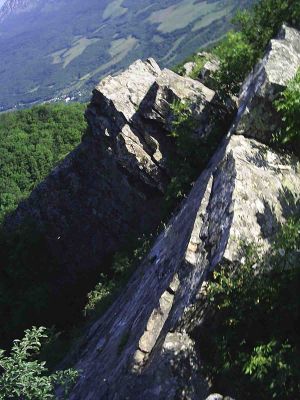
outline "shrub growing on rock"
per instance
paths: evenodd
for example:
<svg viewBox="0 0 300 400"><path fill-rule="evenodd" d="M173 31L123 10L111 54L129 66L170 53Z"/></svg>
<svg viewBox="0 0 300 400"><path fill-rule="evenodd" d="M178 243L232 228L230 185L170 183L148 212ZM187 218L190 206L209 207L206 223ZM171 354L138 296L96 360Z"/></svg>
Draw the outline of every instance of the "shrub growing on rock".
<svg viewBox="0 0 300 400"><path fill-rule="evenodd" d="M291 81L286 89L282 94L281 98L275 102L277 110L281 113L282 117L283 125L281 131L275 135L275 140L280 143L290 145L296 152L300 157L300 69L295 78Z"/></svg>
<svg viewBox="0 0 300 400"><path fill-rule="evenodd" d="M45 328L42 327L38 328L34 327L30 330L26 330L25 335L23 339L14 341L10 356L6 356L4 350L0 350L0 399L40 400L51 399L55 399L55 388L58 384L63 386L66 394L72 386L77 378L78 374L75 370L71 370L60 371L49 375L44 362L40 362L36 358L41 348L41 341L47 337L45 334Z"/></svg>
<svg viewBox="0 0 300 400"><path fill-rule="evenodd" d="M209 323L209 334L201 333L200 345L208 373L213 381L215 391L228 392L235 398L268 400L273 399L287 400L298 397L300 390L300 371L299 310L300 306L299 297L300 274L299 263L300 237L300 219L292 219L285 225L273 244L268 254L261 260L254 246L245 246L240 265L231 267L225 266L219 271L214 273L214 280L208 288L208 297L214 314Z"/></svg>

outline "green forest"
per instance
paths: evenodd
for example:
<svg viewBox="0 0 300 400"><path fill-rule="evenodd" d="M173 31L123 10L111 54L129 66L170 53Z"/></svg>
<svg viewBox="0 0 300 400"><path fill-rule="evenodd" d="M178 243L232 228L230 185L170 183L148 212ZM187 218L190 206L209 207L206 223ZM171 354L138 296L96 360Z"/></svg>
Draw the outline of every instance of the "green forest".
<svg viewBox="0 0 300 400"><path fill-rule="evenodd" d="M41 105L28 110L0 114L0 222L7 213L14 209L21 200L27 197L30 193L49 173L54 166L79 144L87 126L84 117L85 105L79 104L65 105L61 104Z"/></svg>
<svg viewBox="0 0 300 400"><path fill-rule="evenodd" d="M226 393L230 387L232 397L247 400L255 399L259 390L259 400L279 399L290 400L299 396L300 344L299 284L300 215L295 215L281 229L264 259L259 259L251 243L244 246L245 261L238 271L221 267L214 273L208 292L213 318L210 326L215 335L210 333L204 338L195 333L196 342L206 343L206 348L211 350L204 353L205 365L203 373L209 377L215 390ZM76 378L77 371L69 370L58 373L48 371L41 359L51 360L52 368L59 359L50 359L55 349L63 356L69 349L71 338L81 336L84 326L107 309L151 244L152 238L142 238L129 250L115 255L109 273L101 279L87 296L87 303L84 310L77 310L78 319L73 325L59 326L64 335L58 335L55 327L29 329L38 322L24 320L21 309L38 309L40 303L45 311L45 323L53 312L47 296L47 278L54 267L43 252L42 238L37 233L19 230L14 237L7 237L2 229L0 236L0 320L5 327L1 345L7 352L0 350L0 366L5 373L0 373L0 399L34 399L55 398L54 389L58 382L67 390ZM56 104L38 106L29 110L0 114L0 214L1 220L19 204L80 141L86 129L84 114L85 105L79 104L66 105ZM233 28L211 51L220 61L220 68L214 76L215 88L221 99L237 94L244 79L264 52L269 40L277 34L283 22L300 29L300 6L298 1L274 0L259 0L251 10L238 12L233 21ZM193 125L189 112L181 104L174 104L173 138L176 142L179 169L174 163L174 176L167 192L166 205L169 209L187 193L196 174L206 166L197 161L197 144L188 133ZM283 119L281 130L274 133L272 146L279 151L300 154L300 71L274 104ZM18 293L16 297L12 288L18 287L20 280L26 289L25 295ZM17 332L19 339L25 329L23 341L10 345ZM222 138L217 134L217 142L207 144L211 152ZM46 341L47 347L40 358L41 343ZM33 265L24 267L24 259ZM25 276L29 270L32 277ZM35 386L30 385L34 378Z"/></svg>

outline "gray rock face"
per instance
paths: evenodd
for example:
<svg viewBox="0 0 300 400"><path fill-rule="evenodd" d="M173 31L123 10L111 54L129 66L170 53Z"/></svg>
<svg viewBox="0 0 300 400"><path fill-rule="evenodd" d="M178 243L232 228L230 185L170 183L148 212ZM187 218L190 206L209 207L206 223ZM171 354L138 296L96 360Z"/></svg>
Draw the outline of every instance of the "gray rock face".
<svg viewBox="0 0 300 400"><path fill-rule="evenodd" d="M107 261L115 251L125 246L128 239L153 229L160 222L163 194L170 177L165 165L168 155L174 149L169 136L171 116L171 103L176 99L189 99L197 104L196 113L201 126L201 119L214 96L214 92L206 88L200 83L187 78L183 78L168 70L161 70L154 60L137 61L119 76L105 78L96 88L86 114L90 129L83 141L31 194L6 221L6 229L12 231L29 219L33 220L39 230L45 237L46 245L57 266L57 275L53 277L55 292L54 297L64 289L69 288L80 297L77 283L81 285L84 298L87 290L83 286L91 287L94 274L98 274L105 268ZM62 300L71 303L67 298Z"/></svg>
<svg viewBox="0 0 300 400"><path fill-rule="evenodd" d="M253 72L248 78L243 86L240 98L240 106L236 129L236 133L255 138L265 143L269 143L272 135L280 125L281 122L280 117L273 106L273 102L286 87L289 81L295 76L297 71L300 66L300 32L284 25L277 38L272 40L263 59L255 68Z"/></svg>
<svg viewBox="0 0 300 400"><path fill-rule="evenodd" d="M234 135L225 139L206 170L201 175L180 211L160 237L149 254L131 280L126 290L107 313L90 330L84 352L77 366L83 373L70 398L74 399L176 399L203 399L207 397L207 384L200 374L200 362L195 351L193 342L188 334L187 313L198 301L202 286L210 273L219 263L240 262L240 243L244 240L257 244L261 252L265 252L278 227L278 221L282 222L295 210L296 204L288 201L291 195L297 200L299 196L300 180L300 165L295 160L282 157L264 145L252 139ZM120 355L117 348L125 334L128 340ZM97 351L97 343L101 343L101 351Z"/></svg>
<svg viewBox="0 0 300 400"><path fill-rule="evenodd" d="M218 394L210 394L212 395L208 396L206 400L224 400L224 397L222 395Z"/></svg>
<svg viewBox="0 0 300 400"><path fill-rule="evenodd" d="M267 251L280 223L299 210L300 184L300 163L294 158L281 155L257 140L248 137L248 130L242 135L234 135L232 128L211 160L207 168L200 176L180 210L157 240L152 249L133 276L125 290L104 316L97 321L87 334L82 353L76 367L83 372L70 396L70 400L93 399L123 400L127 399L162 400L202 400L207 398L209 391L208 383L200 374L201 361L189 332L199 323L193 319L195 309L200 316L205 299L205 290L210 274L219 264L241 263L241 243L246 241L256 245L262 255ZM262 85L257 85L255 76L252 84L258 88L252 96L242 97L241 112L238 122L245 121L245 110L254 106L254 101L256 94L261 102L268 101L272 84L266 84L264 91ZM268 71L267 77L276 77L276 63L268 64L266 60L272 60L273 43L261 71ZM284 44L291 53L295 52L294 45L286 45L287 37L294 38L297 33L284 27ZM239 124L239 134L244 132ZM255 124L258 138L260 132Z"/></svg>
<svg viewBox="0 0 300 400"><path fill-rule="evenodd" d="M133 175L148 185L156 187L163 192L166 181L165 176L165 167L167 155L171 150L168 135L171 131L172 113L170 105L175 101L188 101L197 105L195 109L195 117L199 122L200 129L199 134L205 134L208 127L207 121L210 110L210 105L214 98L214 92L200 83L189 78L184 78L167 69L161 70L152 58L145 62L139 60L133 64L123 73L115 77L108 76L96 87L92 101L87 113L87 116L93 131L97 135L104 135L108 144L113 150L117 162Z"/></svg>
<svg viewBox="0 0 300 400"><path fill-rule="evenodd" d="M188 62L183 65L184 75L184 76L189 77L196 65L196 63L191 61L192 62Z"/></svg>
<svg viewBox="0 0 300 400"><path fill-rule="evenodd" d="M213 75L219 70L220 66L220 62L217 58L210 55L209 59L208 60L204 65L200 73L199 80L205 85L209 87L213 87L215 85L215 81Z"/></svg>

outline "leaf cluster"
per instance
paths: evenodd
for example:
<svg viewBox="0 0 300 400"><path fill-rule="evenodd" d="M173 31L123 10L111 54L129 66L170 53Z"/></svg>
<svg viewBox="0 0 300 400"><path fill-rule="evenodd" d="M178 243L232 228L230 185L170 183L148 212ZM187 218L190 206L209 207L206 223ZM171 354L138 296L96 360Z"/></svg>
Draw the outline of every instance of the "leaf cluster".
<svg viewBox="0 0 300 400"><path fill-rule="evenodd" d="M46 329L42 327L38 328L34 327L30 330L26 330L23 340L15 340L10 355L6 356L4 350L0 350L0 399L13 399L36 400L55 399L55 388L59 385L63 386L66 394L76 381L78 375L77 371L71 369L57 372L53 374L49 374L45 362L41 362L35 359L41 350L42 342L47 336L45 333Z"/></svg>
<svg viewBox="0 0 300 400"><path fill-rule="evenodd" d="M281 114L283 123L280 131L276 133L274 138L276 143L282 144L291 147L300 157L300 68L294 79L290 81L287 87L279 99L275 101L275 105L277 109L277 111Z"/></svg>

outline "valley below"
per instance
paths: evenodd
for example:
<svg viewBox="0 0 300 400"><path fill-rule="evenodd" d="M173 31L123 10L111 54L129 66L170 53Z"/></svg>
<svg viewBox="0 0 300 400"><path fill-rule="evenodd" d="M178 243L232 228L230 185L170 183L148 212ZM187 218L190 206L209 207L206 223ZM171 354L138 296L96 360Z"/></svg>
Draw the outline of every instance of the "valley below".
<svg viewBox="0 0 300 400"><path fill-rule="evenodd" d="M45 101L77 100L84 101L89 99L92 88L106 75L118 73L138 58L154 57L162 66L171 67L202 47L209 46L222 37L230 27L230 20L237 10L247 6L253 2L249 0L238 1L234 0L174 0L152 1L124 0L104 1L92 0L84 2L77 0L53 0L46 3L38 0L21 1L9 0L2 7L0 13L0 111L26 107Z"/></svg>

